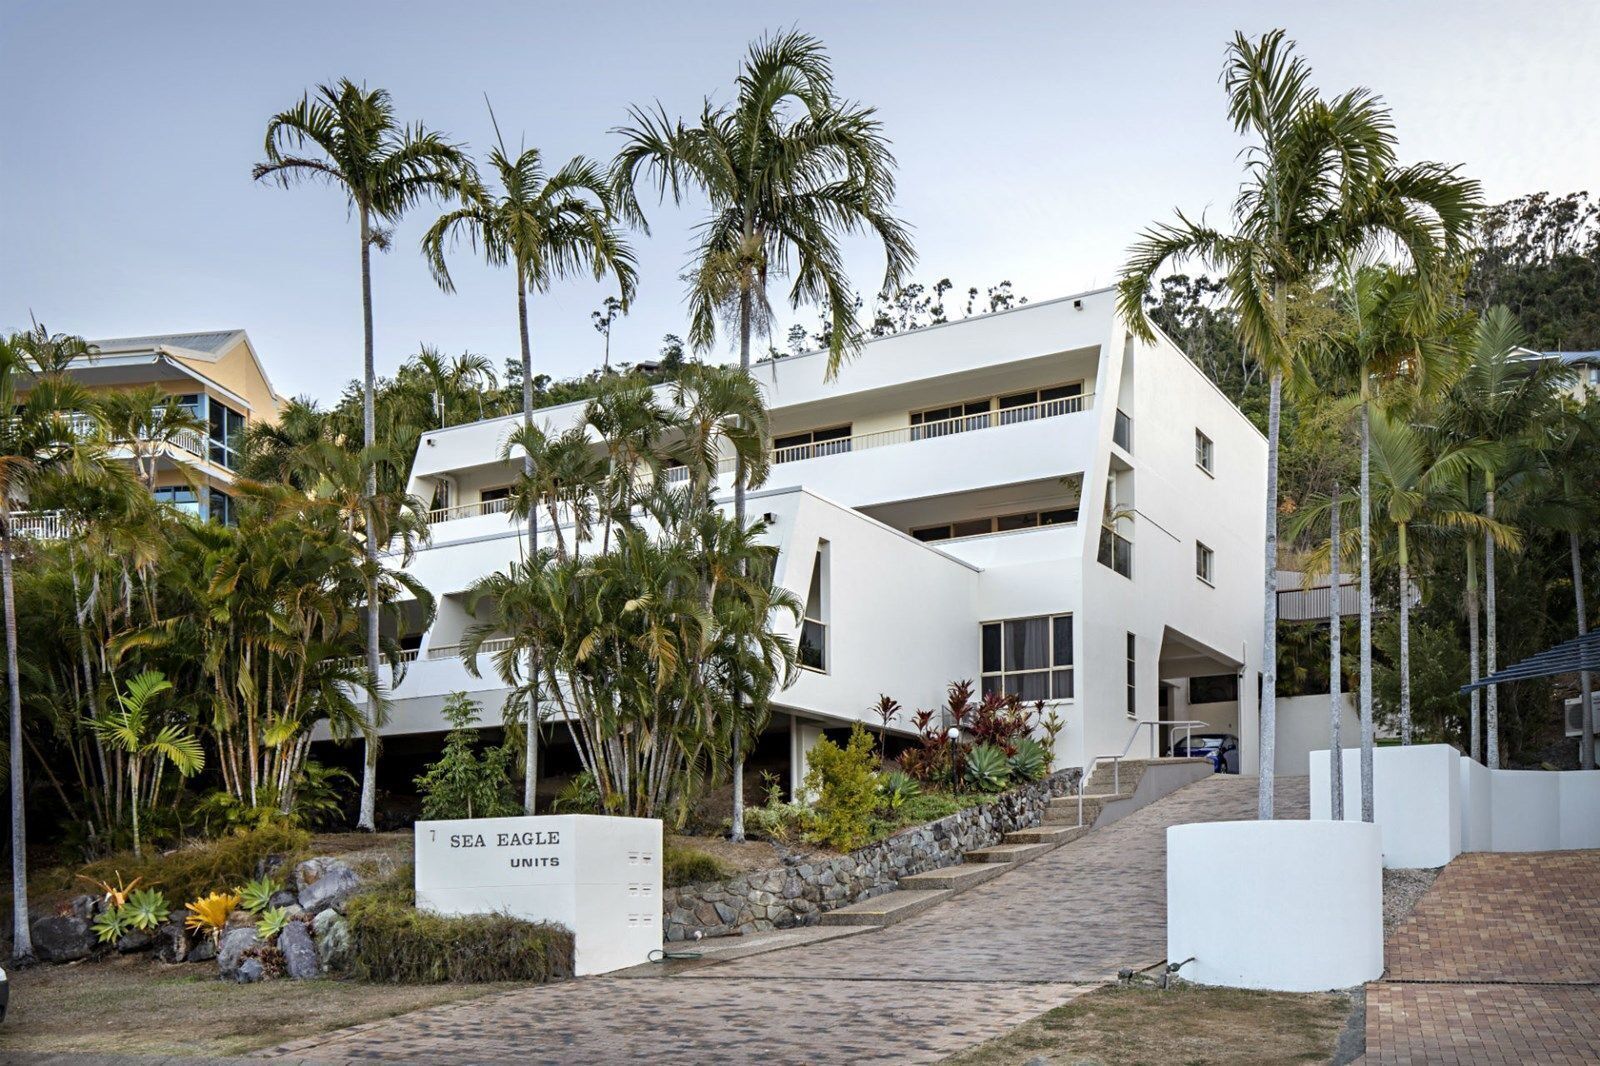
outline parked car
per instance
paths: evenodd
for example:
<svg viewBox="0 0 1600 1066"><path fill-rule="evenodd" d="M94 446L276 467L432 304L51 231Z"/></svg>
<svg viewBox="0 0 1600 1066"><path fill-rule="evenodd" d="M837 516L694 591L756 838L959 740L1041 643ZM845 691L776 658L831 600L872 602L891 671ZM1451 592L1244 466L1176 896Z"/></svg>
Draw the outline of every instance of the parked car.
<svg viewBox="0 0 1600 1066"><path fill-rule="evenodd" d="M1231 734L1218 733L1214 734L1197 734L1187 737L1179 737L1173 742L1171 751L1172 757L1203 757L1210 760L1215 772L1238 774L1239 770L1238 738Z"/></svg>

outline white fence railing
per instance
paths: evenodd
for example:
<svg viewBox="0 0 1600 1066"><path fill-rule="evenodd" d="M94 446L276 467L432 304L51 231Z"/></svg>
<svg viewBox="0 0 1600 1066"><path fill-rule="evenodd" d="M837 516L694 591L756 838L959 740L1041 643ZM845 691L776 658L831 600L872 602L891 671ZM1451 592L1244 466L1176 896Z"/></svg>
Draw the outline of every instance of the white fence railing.
<svg viewBox="0 0 1600 1066"><path fill-rule="evenodd" d="M506 513L510 511L512 501L506 497L457 505L428 511L428 522L435 523L486 515Z"/></svg>
<svg viewBox="0 0 1600 1066"><path fill-rule="evenodd" d="M13 535L42 540L52 540L65 539L71 531L71 524L62 511L45 511L43 512L21 512L11 515L11 528Z"/></svg>
<svg viewBox="0 0 1600 1066"><path fill-rule="evenodd" d="M444 660L460 658L465 644L449 644L429 647L426 658L430 660ZM487 655L497 653L510 647L514 642L512 638L493 638L482 642L478 649L478 655Z"/></svg>
<svg viewBox="0 0 1600 1066"><path fill-rule="evenodd" d="M199 458L208 458L207 438L200 433L192 430L184 430L172 437L169 443ZM89 435L96 432L98 424L94 418L85 414L76 414L68 417L68 422L73 432L80 437ZM149 440L148 433L141 433L140 440ZM111 443L128 443L125 441L115 440Z"/></svg>

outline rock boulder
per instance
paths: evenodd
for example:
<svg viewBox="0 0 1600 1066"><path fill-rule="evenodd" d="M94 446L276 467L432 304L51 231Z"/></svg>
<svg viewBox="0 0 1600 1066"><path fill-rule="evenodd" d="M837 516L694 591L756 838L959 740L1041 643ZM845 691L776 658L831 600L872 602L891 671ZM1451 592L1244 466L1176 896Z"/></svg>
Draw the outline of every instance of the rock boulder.
<svg viewBox="0 0 1600 1066"><path fill-rule="evenodd" d="M256 960L242 960L243 953L261 942L254 928L240 927L226 930L222 935L216 954L220 975L225 979L238 979L242 963ZM257 960L258 976L254 979L259 979L260 964Z"/></svg>
<svg viewBox="0 0 1600 1066"><path fill-rule="evenodd" d="M317 857L302 862L295 867L293 881L300 905L305 911L314 915L329 908L340 908L360 887L361 879L349 865L338 859L327 857Z"/></svg>
<svg viewBox="0 0 1600 1066"><path fill-rule="evenodd" d="M31 933L35 953L41 960L51 962L66 962L89 957L96 941L89 922L84 918L70 914L63 916L54 916L38 919L32 924Z"/></svg>
<svg viewBox="0 0 1600 1066"><path fill-rule="evenodd" d="M277 945L284 957L284 971L290 979L300 980L317 977L320 972L319 956L307 923L300 921L290 921L278 935Z"/></svg>

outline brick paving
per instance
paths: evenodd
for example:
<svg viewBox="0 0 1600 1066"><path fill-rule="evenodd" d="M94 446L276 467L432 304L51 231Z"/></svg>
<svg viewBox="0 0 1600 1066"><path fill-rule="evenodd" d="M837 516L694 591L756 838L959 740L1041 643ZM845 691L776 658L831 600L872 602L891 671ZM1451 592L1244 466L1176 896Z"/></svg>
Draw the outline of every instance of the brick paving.
<svg viewBox="0 0 1600 1066"><path fill-rule="evenodd" d="M1146 966L1165 957L1165 829L1172 824L1254 817L1255 781L1219 776L1196 783L1111 825L887 930L697 968L665 977L604 977L530 988L417 1012L281 1046L262 1054L304 1061L408 1060L446 1063L545 1062L762 1063L927 1063L990 1039L1069 999L1126 966ZM1280 781L1280 814L1305 818L1307 786L1303 778Z"/></svg>
<svg viewBox="0 0 1600 1066"><path fill-rule="evenodd" d="M1600 874L1600 851L1463 855L1446 867L1412 913L1386 939L1386 978L1367 989L1367 1061L1371 1063L1591 1063L1600 1061L1600 907L1595 903Z"/></svg>

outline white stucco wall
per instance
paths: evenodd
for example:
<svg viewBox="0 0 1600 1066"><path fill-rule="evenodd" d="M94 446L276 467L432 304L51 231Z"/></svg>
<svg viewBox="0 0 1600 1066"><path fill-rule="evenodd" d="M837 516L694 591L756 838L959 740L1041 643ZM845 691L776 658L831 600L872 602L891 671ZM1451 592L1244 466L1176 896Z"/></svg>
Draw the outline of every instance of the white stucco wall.
<svg viewBox="0 0 1600 1066"><path fill-rule="evenodd" d="M1430 868L1443 866L1461 852L1461 807L1459 753L1449 744L1381 748L1374 751L1374 821L1381 830L1384 865L1389 868ZM1311 819L1331 818L1329 753L1326 749L1309 753ZM1361 819L1361 791L1360 748L1343 749L1344 816L1348 822Z"/></svg>

